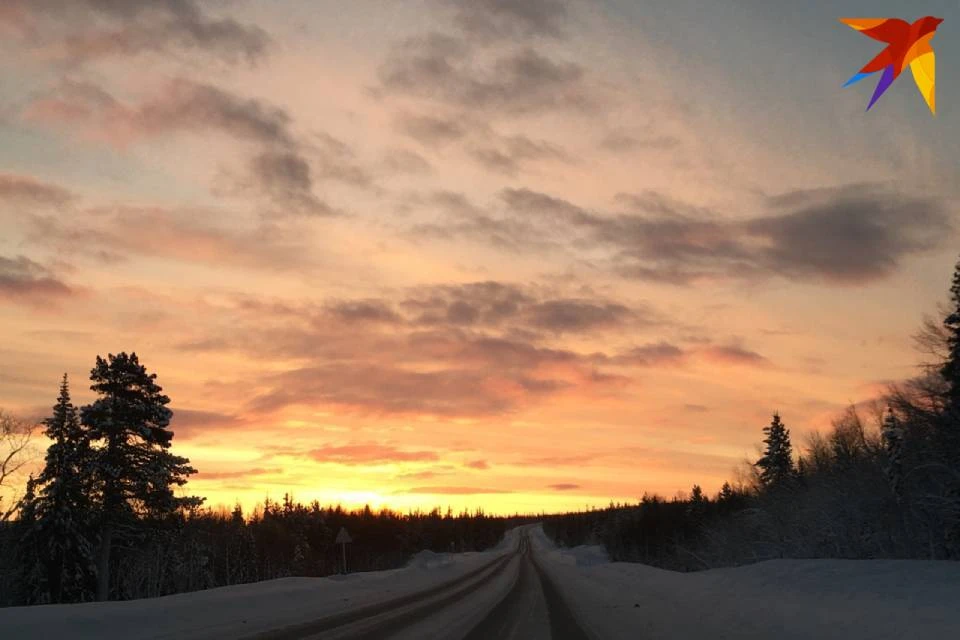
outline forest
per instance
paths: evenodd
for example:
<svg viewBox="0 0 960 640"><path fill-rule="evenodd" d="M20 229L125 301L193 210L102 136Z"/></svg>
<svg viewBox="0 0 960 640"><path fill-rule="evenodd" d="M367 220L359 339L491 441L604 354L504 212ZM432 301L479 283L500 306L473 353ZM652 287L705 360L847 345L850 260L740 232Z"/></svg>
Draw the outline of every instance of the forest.
<svg viewBox="0 0 960 640"><path fill-rule="evenodd" d="M849 408L835 419L828 433L815 432L796 455L788 427L777 413L763 430L763 454L746 466L738 482L725 484L716 496L708 496L695 484L689 494L669 499L647 495L637 504L546 517L544 530L561 545L602 544L613 560L641 562L670 569L689 571L736 565L778 558L888 558L960 560L960 263L953 274L949 305L937 319L926 317L914 339L922 359L916 377L891 386L883 396Z"/></svg>
<svg viewBox="0 0 960 640"><path fill-rule="evenodd" d="M763 432L762 456L748 463L737 481L725 483L716 495L707 495L699 485L672 499L647 494L636 504L611 504L608 508L539 517L494 517L483 513L399 512L300 504L287 494L281 503L267 499L252 512L204 507L203 500L182 491L194 469L188 459L172 454L169 400L134 352L98 357L90 378L98 399L83 408L74 407L65 375L53 410L42 426L49 443L41 472L30 477L24 493L14 505L0 505L0 606L140 598L290 576L326 576L343 570L334 536L344 526L352 536L348 570L367 571L400 567L419 551L455 552L485 550L497 544L507 527L542 519L545 532L560 545L602 544L614 561L641 562L673 570L693 571L780 558L861 558L960 559L960 263L953 276L949 305L938 319L926 319L915 339L923 358L917 377L891 386L884 396L847 408L826 433L816 433L802 447L795 447L785 418L775 412ZM28 427L5 413L0 418L5 452L0 469L0 485L21 465Z"/></svg>

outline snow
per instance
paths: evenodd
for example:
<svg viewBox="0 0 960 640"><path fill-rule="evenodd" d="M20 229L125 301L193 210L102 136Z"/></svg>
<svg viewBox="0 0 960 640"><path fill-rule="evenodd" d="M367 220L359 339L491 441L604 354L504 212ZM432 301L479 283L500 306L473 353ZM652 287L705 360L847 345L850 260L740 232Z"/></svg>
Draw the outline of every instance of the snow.
<svg viewBox="0 0 960 640"><path fill-rule="evenodd" d="M515 542L516 532L512 530L494 550L453 554L418 553L404 568L389 571L360 573L324 578L287 578L134 601L0 608L0 627L3 637L22 639L63 637L131 640L138 639L201 640L211 638L235 638L267 630L308 621L347 610L380 602L429 588L456 578L500 556Z"/></svg>
<svg viewBox="0 0 960 640"><path fill-rule="evenodd" d="M639 564L604 561L603 550L593 546L558 550L538 526L530 535L539 563L556 585L587 632L597 638L691 639L696 638L780 639L803 638L935 639L960 637L960 562L884 560L777 560L741 567L680 574Z"/></svg>
<svg viewBox="0 0 960 640"><path fill-rule="evenodd" d="M594 546L559 549L536 527L530 532L536 560L566 600L586 631L596 638L694 639L707 638L767 639L821 638L886 640L960 638L960 563L916 561L777 560L748 566L691 573L676 573L638 564L610 562L602 548ZM234 638L306 621L417 592L454 579L494 559L516 545L516 529L496 549L481 553L449 554L417 553L404 569L326 578L291 578L136 601L0 609L0 628L5 638L187 639ZM468 597L403 631L402 638L456 637L474 625L512 586L516 573L510 568Z"/></svg>

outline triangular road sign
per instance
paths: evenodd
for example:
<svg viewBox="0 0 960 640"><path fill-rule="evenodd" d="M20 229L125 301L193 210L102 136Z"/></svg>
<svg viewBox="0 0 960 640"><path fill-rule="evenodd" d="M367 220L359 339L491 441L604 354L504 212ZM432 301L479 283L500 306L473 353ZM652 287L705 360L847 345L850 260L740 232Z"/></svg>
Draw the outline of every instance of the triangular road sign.
<svg viewBox="0 0 960 640"><path fill-rule="evenodd" d="M344 544L351 543L352 540L345 527L341 527L336 537L335 542L337 544Z"/></svg>

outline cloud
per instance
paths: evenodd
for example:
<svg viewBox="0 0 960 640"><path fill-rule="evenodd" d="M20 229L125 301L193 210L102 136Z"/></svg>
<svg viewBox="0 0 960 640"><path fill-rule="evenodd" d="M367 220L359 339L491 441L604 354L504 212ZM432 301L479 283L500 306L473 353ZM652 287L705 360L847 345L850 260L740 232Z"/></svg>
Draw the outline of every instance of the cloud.
<svg viewBox="0 0 960 640"><path fill-rule="evenodd" d="M709 360L720 363L760 367L767 367L771 365L770 361L765 357L758 353L735 345L728 345L726 346L710 346L699 350L699 353Z"/></svg>
<svg viewBox="0 0 960 640"><path fill-rule="evenodd" d="M739 279L755 281L774 277L846 285L866 283L891 275L906 258L938 248L953 232L948 207L938 199L896 191L892 187L855 185L767 200L765 213L740 219L723 218L712 211L653 193L620 196L617 200L634 210L630 213L611 213L588 210L561 198L523 188L504 189L498 196L503 206L501 213L468 220L454 212L424 232L483 242L503 248L517 247L543 251L606 252L608 268L624 277L684 286L703 279Z"/></svg>
<svg viewBox="0 0 960 640"><path fill-rule="evenodd" d="M4 173L0 173L0 201L23 207L61 207L73 201L74 196L69 190L57 185L42 182L31 176Z"/></svg>
<svg viewBox="0 0 960 640"><path fill-rule="evenodd" d="M181 441L194 438L199 435L205 430L215 430L222 427L237 426L241 421L237 416L216 412L190 409L174 408L170 426L176 441Z"/></svg>
<svg viewBox="0 0 960 640"><path fill-rule="evenodd" d="M469 495L492 494L501 494L512 493L512 491L502 489L459 486L423 486L419 487L414 487L398 491L397 493L433 495Z"/></svg>
<svg viewBox="0 0 960 640"><path fill-rule="evenodd" d="M567 15L567 3L559 0L526 0L522 2L511 0L444 0L455 9L454 23L468 36L480 42L489 42L505 40L518 40L536 37L557 39L564 35L563 25Z"/></svg>
<svg viewBox="0 0 960 640"><path fill-rule="evenodd" d="M23 111L28 121L79 128L87 137L108 142L120 149L147 139L178 133L201 134L215 132L253 146L245 174L234 178L235 190L245 197L250 191L265 196L282 213L318 215L336 214L335 209L313 193L316 181L330 180L361 187L370 186L371 177L353 162L349 149L342 142L322 133L309 139L300 139L293 130L292 119L286 110L259 99L245 98L212 85L179 78L166 83L160 91L138 103L124 104L96 85L66 80L54 89L34 98Z"/></svg>
<svg viewBox="0 0 960 640"><path fill-rule="evenodd" d="M566 491L575 490L581 488L581 485L577 484L569 483L557 483L548 485L548 488L552 489L556 491Z"/></svg>
<svg viewBox="0 0 960 640"><path fill-rule="evenodd" d="M555 332L572 332L588 331L600 328L622 326L635 316L631 310L622 304L612 303L598 304L592 301L572 299L557 299L530 306L529 313L532 326Z"/></svg>
<svg viewBox="0 0 960 640"><path fill-rule="evenodd" d="M503 53L489 63L481 63L466 41L442 34L433 33L408 39L401 43L380 69L380 92L415 97L475 112L479 111L518 114L551 110L583 112L593 110L597 101L596 91L589 89L584 69L576 63L552 60L530 47Z"/></svg>
<svg viewBox="0 0 960 640"><path fill-rule="evenodd" d="M382 164L383 168L389 173L394 174L425 175L433 172L433 167L429 161L419 154L408 149L389 149L384 154Z"/></svg>
<svg viewBox="0 0 960 640"><path fill-rule="evenodd" d="M665 151L678 147L681 143L677 137L660 134L652 134L637 136L618 131L607 134L600 142L599 147L603 150L613 153L625 153L642 150Z"/></svg>
<svg viewBox="0 0 960 640"><path fill-rule="evenodd" d="M474 160L488 170L510 176L516 175L520 171L532 163L548 160L568 163L573 161L560 147L548 142L533 140L521 134L500 139L495 146L486 145L473 148L469 153Z"/></svg>
<svg viewBox="0 0 960 640"><path fill-rule="evenodd" d="M473 460L465 463L466 467L479 470L486 470L490 468L490 466L486 460Z"/></svg>
<svg viewBox="0 0 960 640"><path fill-rule="evenodd" d="M0 299L17 302L23 301L38 304L55 299L69 297L76 293L74 289L55 277L49 269L23 255L14 258L0 257Z"/></svg>
<svg viewBox="0 0 960 640"><path fill-rule="evenodd" d="M662 341L661 342L648 344L633 348L615 358L615 362L636 366L659 366L677 363L683 360L686 354L682 349L672 344Z"/></svg>
<svg viewBox="0 0 960 640"><path fill-rule="evenodd" d="M212 85L181 78L166 82L160 92L138 104L124 104L100 87L92 83L64 80L54 89L35 97L25 108L26 119L54 124L85 125L96 133L120 147L141 139L177 132L196 132L219 131L236 138L266 145L289 147L295 142L290 130L291 118L285 111L259 100L242 98Z"/></svg>
<svg viewBox="0 0 960 640"><path fill-rule="evenodd" d="M206 221L222 217L217 209L199 208L178 210L156 207L112 206L85 208L70 220L51 216L31 216L27 239L33 245L55 248L65 254L89 256L102 261L113 263L136 256L161 256L189 263L221 267L226 264L244 267L285 271L308 265L309 261L304 239L285 227L265 224L250 229L217 227Z"/></svg>
<svg viewBox="0 0 960 640"><path fill-rule="evenodd" d="M314 449L308 452L307 456L318 462L351 465L385 464L399 462L429 462L438 460L437 452L422 450L406 450L387 445L370 443L336 446L330 445Z"/></svg>
<svg viewBox="0 0 960 640"><path fill-rule="evenodd" d="M388 297L280 302L245 297L197 312L217 317L234 327L229 334L196 335L179 343L182 349L194 351L240 352L256 358L280 359L293 364L286 370L259 378L246 409L253 413L271 413L296 405L326 405L348 411L371 414L426 415L475 417L508 414L553 396L572 393L589 394L630 382L627 377L602 370L617 361L601 353L584 353L551 345L561 334L590 334L653 326L655 313L642 305L631 307L596 297L564 297L551 290L492 281L415 287L394 292Z"/></svg>
<svg viewBox="0 0 960 640"><path fill-rule="evenodd" d="M326 305L330 313L342 321L354 322L399 323L402 317L388 304L382 300L372 299L332 302Z"/></svg>
<svg viewBox="0 0 960 640"><path fill-rule="evenodd" d="M262 394L248 404L251 411L268 412L303 403L331 405L374 413L467 416L499 414L513 410L524 396L545 394L555 390L559 382L534 378L516 373L500 373L480 368L472 369L456 368L456 363L450 361L442 370L422 371L382 363L354 362L322 365L289 371L265 379L271 390Z"/></svg>
<svg viewBox="0 0 960 640"><path fill-rule="evenodd" d="M201 469L192 479L204 481L213 480L236 479L240 479L258 476L281 474L284 470L279 467L256 467L248 469L232 471L205 471Z"/></svg>
<svg viewBox="0 0 960 640"><path fill-rule="evenodd" d="M416 288L399 304L403 309L413 315L417 324L428 326L439 324L496 327L513 324L518 332L535 331L548 331L554 333L590 332L628 326L638 327L656 324L659 320L651 309L643 305L632 307L599 298L570 298L554 296L508 283L490 281L463 284Z"/></svg>
<svg viewBox="0 0 960 640"><path fill-rule="evenodd" d="M310 165L299 153L288 151L266 151L255 156L252 161L250 175L253 183L259 190L268 194L283 211L301 214L319 215L328 216L336 213L332 207L318 198L313 192L313 182Z"/></svg>
<svg viewBox="0 0 960 640"><path fill-rule="evenodd" d="M244 61L252 63L265 56L270 40L266 32L258 26L245 24L228 17L211 17L199 3L189 0L129 0L118 2L107 0L9 0L13 4L0 14L0 21L4 21L40 54L73 64L99 58L129 56L144 53L172 53L203 52L229 63Z"/></svg>
<svg viewBox="0 0 960 640"><path fill-rule="evenodd" d="M463 139L467 135L468 131L464 125L459 120L441 118L431 115L415 115L407 113L403 113L396 117L396 128L402 133L427 146L442 146L451 142Z"/></svg>

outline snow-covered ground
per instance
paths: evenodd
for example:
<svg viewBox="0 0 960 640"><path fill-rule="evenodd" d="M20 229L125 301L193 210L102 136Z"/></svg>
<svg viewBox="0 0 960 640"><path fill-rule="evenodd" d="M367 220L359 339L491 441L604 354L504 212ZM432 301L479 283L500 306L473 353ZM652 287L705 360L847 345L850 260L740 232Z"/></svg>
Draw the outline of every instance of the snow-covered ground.
<svg viewBox="0 0 960 640"><path fill-rule="evenodd" d="M911 561L786 560L694 573L675 573L643 565L610 562L599 547L557 549L536 526L530 536L537 561L591 636L598 639L758 639L829 638L884 640L960 638L960 563ZM0 635L4 638L202 639L235 638L316 619L418 592L460 577L502 555L518 543L515 529L498 549L482 553L454 554L421 553L402 569L327 578L291 578L136 601L0 609ZM403 639L460 637L507 593L515 580L516 557L507 569L463 600L445 605L433 615L404 630Z"/></svg>
<svg viewBox="0 0 960 640"><path fill-rule="evenodd" d="M742 567L691 573L671 572L640 564L608 562L600 547L557 548L538 527L530 533L539 563L561 592L585 629L597 638L692 639L708 638L765 639L925 639L960 639L960 562L879 560L777 560Z"/></svg>
<svg viewBox="0 0 960 640"><path fill-rule="evenodd" d="M0 637L21 640L56 638L119 640L153 639L192 640L219 638L237 638L263 631L304 622L424 590L461 576L487 563L516 546L516 531L511 531L497 548L482 553L442 554L423 552L414 557L404 568L389 571L360 573L324 578L288 578L133 601L25 607L0 608Z"/></svg>

